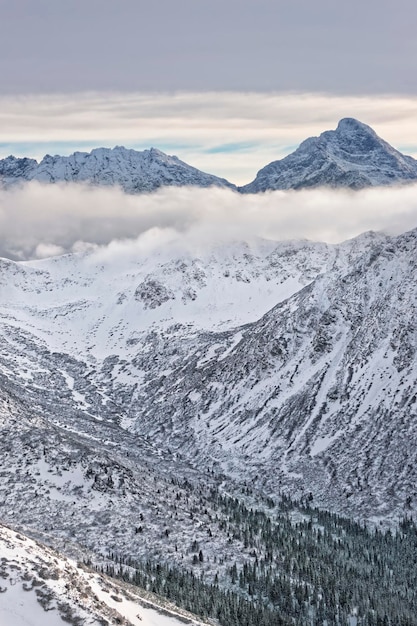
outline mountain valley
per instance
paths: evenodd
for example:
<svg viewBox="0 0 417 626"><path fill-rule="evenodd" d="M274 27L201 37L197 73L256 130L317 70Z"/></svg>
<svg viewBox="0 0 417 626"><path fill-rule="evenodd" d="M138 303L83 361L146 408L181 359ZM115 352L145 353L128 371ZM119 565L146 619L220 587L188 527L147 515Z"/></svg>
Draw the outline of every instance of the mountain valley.
<svg viewBox="0 0 417 626"><path fill-rule="evenodd" d="M368 232L339 244L306 241L275 241L254 237L208 244L167 241L150 252L131 241L27 262L0 258L0 420L1 435L0 542L3 567L0 582L0 621L10 608L1 602L13 596L22 610L11 614L23 624L36 599L22 600L32 587L52 626L60 624L67 608L74 625L115 623L174 626L178 621L219 626L267 626L416 624L415 580L417 491L417 325L417 229L398 235ZM243 193L321 185L358 187L408 182L417 179L416 161L395 151L363 124L346 118L336 130L306 141L288 160L269 165ZM24 181L119 184L126 193L149 192L165 185L232 186L158 152L137 153L118 148L36 162L10 157L1 162L0 171L6 187ZM38 580L43 569L61 571L56 582ZM110 589L110 606L97 585ZM82 600L73 589L90 587ZM155 178L146 173L151 160ZM142 607L133 615L131 601ZM140 169L147 184L135 178Z"/></svg>

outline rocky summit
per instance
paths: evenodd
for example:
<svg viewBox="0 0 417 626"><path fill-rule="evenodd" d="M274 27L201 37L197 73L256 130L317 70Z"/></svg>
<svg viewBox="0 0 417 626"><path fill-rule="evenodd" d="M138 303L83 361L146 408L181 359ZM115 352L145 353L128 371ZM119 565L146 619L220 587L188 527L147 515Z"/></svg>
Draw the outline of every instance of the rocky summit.
<svg viewBox="0 0 417 626"><path fill-rule="evenodd" d="M326 131L319 136L306 139L295 152L282 159L271 163L260 170L254 181L238 189L243 193L255 193L280 189L297 189L317 187L343 187L358 189L366 187L406 183L417 180L417 161L411 157L403 155L378 136L369 126L352 118L341 119L335 131Z"/></svg>

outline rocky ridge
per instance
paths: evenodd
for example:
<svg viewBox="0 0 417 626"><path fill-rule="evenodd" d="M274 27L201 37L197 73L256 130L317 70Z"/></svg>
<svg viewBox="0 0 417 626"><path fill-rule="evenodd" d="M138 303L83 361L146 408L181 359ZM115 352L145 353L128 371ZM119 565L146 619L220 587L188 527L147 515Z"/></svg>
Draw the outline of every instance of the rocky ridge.
<svg viewBox="0 0 417 626"><path fill-rule="evenodd" d="M0 543L1 553L0 574L1 578L0 593L0 619L3 624L13 624L13 626L61 626L65 624L89 626L102 626L106 624L120 624L124 626L176 626L187 623L191 626L204 626L208 624L158 598L135 587L118 582L54 551L49 548L10 528L0 525Z"/></svg>
<svg viewBox="0 0 417 626"><path fill-rule="evenodd" d="M141 152L119 146L112 149L104 148L93 149L90 153L76 152L69 157L46 155L40 163L33 159L10 156L0 161L0 179L5 187L26 181L36 181L44 183L70 182L110 186L119 186L125 193L137 193L150 192L165 186L190 186L207 187L212 186L234 188L232 184L224 179L208 174L188 165L176 157L167 155L161 151L153 148Z"/></svg>

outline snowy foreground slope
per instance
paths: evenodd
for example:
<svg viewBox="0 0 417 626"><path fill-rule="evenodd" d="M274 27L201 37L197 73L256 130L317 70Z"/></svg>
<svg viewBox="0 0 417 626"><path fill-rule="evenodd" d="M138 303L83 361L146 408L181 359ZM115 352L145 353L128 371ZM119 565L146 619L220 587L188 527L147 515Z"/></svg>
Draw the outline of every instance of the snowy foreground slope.
<svg viewBox="0 0 417 626"><path fill-rule="evenodd" d="M98 574L15 531L0 524L0 625L5 626L60 626L64 624L82 624L86 626L100 626L117 623L127 626L178 626L187 622L191 626L203 626L203 622L165 602L158 601L157 597L139 591L138 588L119 583L101 574Z"/></svg>

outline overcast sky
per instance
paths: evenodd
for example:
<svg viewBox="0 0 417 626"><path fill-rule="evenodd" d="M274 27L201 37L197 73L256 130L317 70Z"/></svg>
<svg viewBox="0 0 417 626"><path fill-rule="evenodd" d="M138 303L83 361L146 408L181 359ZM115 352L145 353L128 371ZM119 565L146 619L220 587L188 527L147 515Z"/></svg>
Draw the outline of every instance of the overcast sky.
<svg viewBox="0 0 417 626"><path fill-rule="evenodd" d="M417 39L415 32L417 4L411 0L246 0L0 0L0 61L1 91L8 93L99 90L152 90L327 91L340 94L381 93L417 94L416 68L417 58Z"/></svg>

